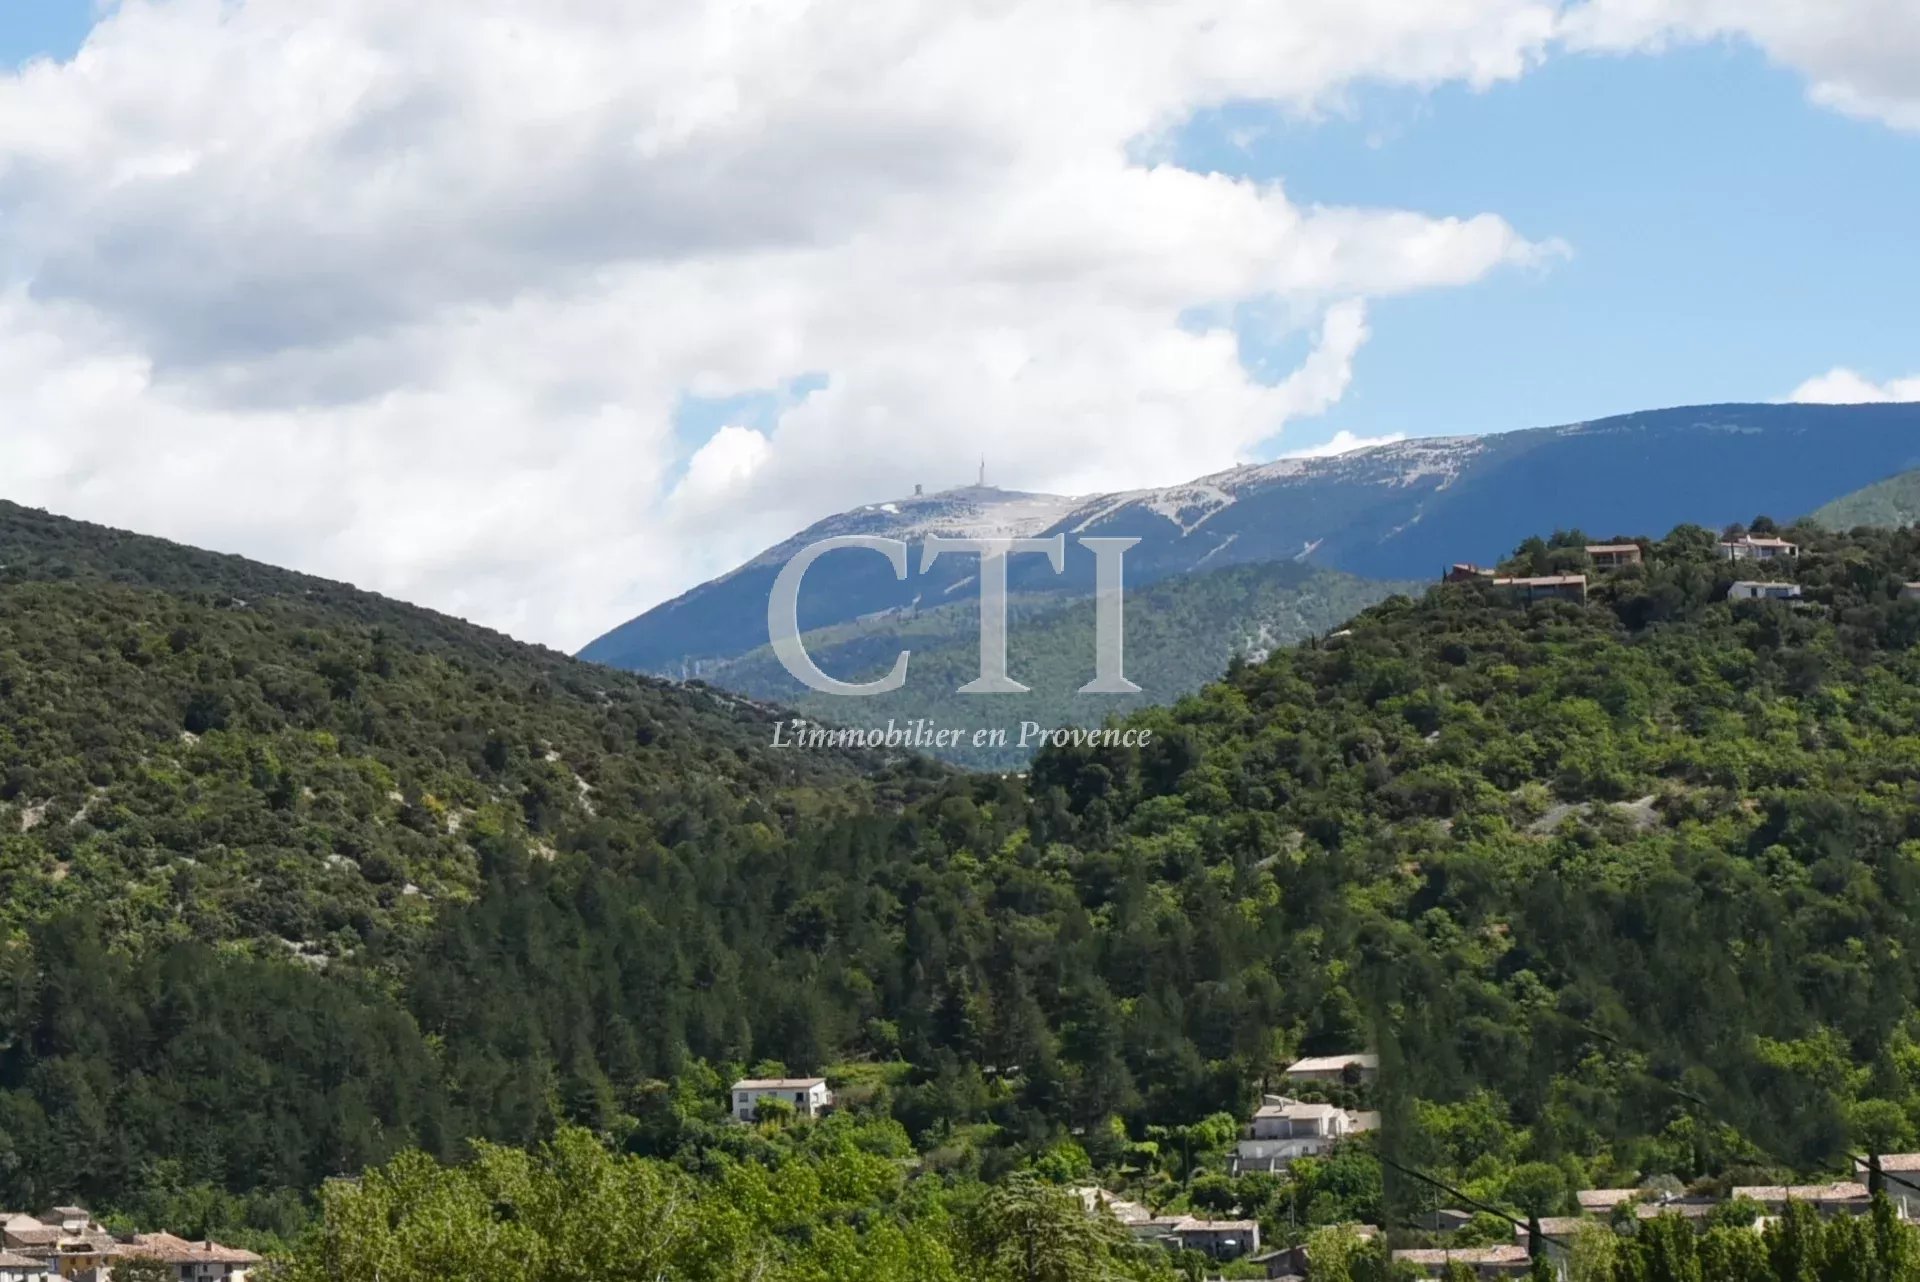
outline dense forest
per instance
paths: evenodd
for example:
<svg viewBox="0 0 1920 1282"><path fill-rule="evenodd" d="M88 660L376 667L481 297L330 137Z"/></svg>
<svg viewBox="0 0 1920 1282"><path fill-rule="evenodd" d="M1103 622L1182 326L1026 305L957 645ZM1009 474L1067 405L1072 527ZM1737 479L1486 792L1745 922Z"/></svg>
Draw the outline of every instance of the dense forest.
<svg viewBox="0 0 1920 1282"><path fill-rule="evenodd" d="M1666 1181L1705 1189L1845 1171L1851 1154L1915 1147L1920 1114L1920 603L1899 599L1920 570L1920 533L1795 529L1802 601L1732 603L1715 533L1687 527L1645 544L1648 563L1596 576L1588 604L1522 604L1489 584L1450 585L1369 608L1339 635L1244 662L1178 706L1135 713L1145 747L1048 750L1024 779L969 775L926 762L773 751L770 709L589 666L339 586L4 507L0 539L0 1206L86 1199L129 1220L274 1244L306 1233L325 1181L380 1166L386 1174L327 1192L319 1252L343 1223L410 1223L381 1197L429 1205L421 1235L465 1215L505 1242L517 1197L550 1206L565 1181L624 1182L749 1234L764 1276L839 1277L831 1260L888 1250L924 1263L871 1277L1081 1277L1164 1267L1099 1236L1058 1273L1022 1273L993 1253L1010 1223L1056 1213L1059 1184L1099 1180L1159 1207L1251 1216L1292 1242L1352 1220L1409 1227L1435 1203L1430 1178L1511 1215L1565 1213L1574 1188ZM1293 1056L1364 1048L1383 1057L1377 1098L1385 1130L1285 1178L1226 1171L1235 1125ZM825 1070L844 1102L832 1123L745 1128L722 1121L732 1075ZM424 1236L374 1271L336 1258L327 1277L459 1277ZM1522 546L1509 568L1547 572L1581 564L1582 534ZM1804 1223L1781 1252L1847 1254ZM717 1256L667 1276L746 1276L737 1257ZM1654 1231L1595 1276L1634 1277Z"/></svg>

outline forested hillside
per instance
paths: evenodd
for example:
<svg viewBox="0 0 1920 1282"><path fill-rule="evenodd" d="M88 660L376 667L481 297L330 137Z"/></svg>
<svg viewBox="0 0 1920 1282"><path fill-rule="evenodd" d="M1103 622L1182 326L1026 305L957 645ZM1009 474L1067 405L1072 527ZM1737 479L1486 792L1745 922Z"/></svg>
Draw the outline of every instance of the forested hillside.
<svg viewBox="0 0 1920 1282"><path fill-rule="evenodd" d="M1845 496L1821 507L1810 518L1815 522L1833 530L1848 530L1861 526L1895 528L1920 521L1920 470L1904 472Z"/></svg>
<svg viewBox="0 0 1920 1282"><path fill-rule="evenodd" d="M70 1195L122 1203L149 1192L201 1188L286 1200L414 1142L450 1154L468 1133L533 1137L556 1115L549 1094L573 1081L529 1041L563 984L497 1012L511 1024L478 1060L439 1051L450 1030L419 1019L443 993L408 981L416 967L483 1007L497 957L460 976L439 965L475 929L499 929L536 951L532 925L495 920L505 889L535 875L569 883L587 867L657 913L724 900L734 864L767 863L796 835L893 809L920 784L845 755L770 752L771 712L737 698L602 669L340 585L0 504L0 1205L46 1205ZM689 927L678 951L656 959L658 923L622 922L647 966L707 957L704 1054L745 1043L742 1011L765 1009L780 975L738 970L736 955ZM633 1072L666 1073L686 1040L661 1032ZM575 1045L558 1056L581 1066L597 1057ZM660 979L692 999L691 981Z"/></svg>
<svg viewBox="0 0 1920 1282"><path fill-rule="evenodd" d="M1844 1170L1848 1153L1915 1147L1920 1108L1920 604L1897 599L1920 570L1920 534L1795 531L1802 602L1728 603L1734 569L1699 528L1647 543L1648 564L1596 576L1589 604L1521 604L1492 585L1449 586L1368 609L1344 635L1244 663L1177 707L1140 712L1146 747L1043 752L1027 781L769 752L766 713L578 664L342 589L239 564L136 568L187 553L12 510L0 589L0 737L7 774L0 957L0 1203L42 1206L75 1196L179 1227L297 1234L321 1182L414 1149L459 1162L473 1137L530 1147L577 1123L611 1149L715 1180L684 1210L772 1240L792 1277L842 1276L809 1252L914 1251L875 1227L898 1219L969 1279L1022 1276L982 1262L1008 1222L1042 1223L1058 1204L1019 1181L1101 1180L1160 1206L1253 1216L1283 1239L1346 1219L1409 1226L1428 1193L1399 1174L1417 1168L1511 1210L1565 1211L1571 1188L1653 1180L1755 1182ZM1293 1056L1369 1047L1382 1054L1380 1161L1362 1144L1282 1178L1224 1173L1235 1124ZM461 1215L494 1224L507 1186L548 1207L556 1187L500 1156L444 1177L408 1158L336 1215L404 1227L388 1195L420 1208L418 1251ZM723 1122L730 1077L776 1070L829 1073L848 1117L790 1132ZM1580 534L1523 546L1511 568L1545 572L1583 564ZM635 1180L671 1202L680 1175L648 1165L586 1181ZM576 1148L554 1179L583 1178L603 1159ZM1128 1268L1114 1243L1089 1243L1097 1268Z"/></svg>

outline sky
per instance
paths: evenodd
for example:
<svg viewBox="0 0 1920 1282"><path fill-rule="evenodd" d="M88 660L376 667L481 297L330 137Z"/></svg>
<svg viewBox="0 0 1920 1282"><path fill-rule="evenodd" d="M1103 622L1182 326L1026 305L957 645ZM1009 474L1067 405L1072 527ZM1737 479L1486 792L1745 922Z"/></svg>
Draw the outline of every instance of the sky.
<svg viewBox="0 0 1920 1282"><path fill-rule="evenodd" d="M359 583L568 650L835 510L970 481L983 453L996 484L1065 494L1173 483L1242 462L1418 435L1515 429L1667 405L1729 401L1919 399L1920 9L1902 0L904 0L880 8L780 0L635 4L596 0L120 0L0 0L0 497Z"/></svg>

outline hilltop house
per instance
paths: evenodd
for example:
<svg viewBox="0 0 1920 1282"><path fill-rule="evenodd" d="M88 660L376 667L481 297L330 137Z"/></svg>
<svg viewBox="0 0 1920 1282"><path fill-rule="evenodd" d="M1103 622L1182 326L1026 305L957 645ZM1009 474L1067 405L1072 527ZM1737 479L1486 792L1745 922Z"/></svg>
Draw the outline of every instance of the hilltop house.
<svg viewBox="0 0 1920 1282"><path fill-rule="evenodd" d="M1443 582L1453 584L1479 581L1493 579L1496 571L1470 563L1454 563L1443 576Z"/></svg>
<svg viewBox="0 0 1920 1282"><path fill-rule="evenodd" d="M1234 1162L1235 1172L1285 1170L1296 1158L1322 1155L1348 1136L1378 1128L1378 1113L1349 1111L1330 1104L1306 1103L1281 1096L1267 1096L1242 1131Z"/></svg>
<svg viewBox="0 0 1920 1282"><path fill-rule="evenodd" d="M1798 600L1802 598L1802 589L1800 585L1792 583L1752 581L1737 581L1730 587L1727 598L1731 601L1774 600Z"/></svg>
<svg viewBox="0 0 1920 1282"><path fill-rule="evenodd" d="M1642 564L1643 552L1638 543L1587 545L1585 551L1595 568L1617 568L1622 566Z"/></svg>
<svg viewBox="0 0 1920 1282"><path fill-rule="evenodd" d="M1530 577L1497 577L1492 580L1494 585L1511 591L1529 604L1545 600L1564 600L1584 605L1587 598L1587 577L1583 575L1554 575Z"/></svg>
<svg viewBox="0 0 1920 1282"><path fill-rule="evenodd" d="M1354 1053L1342 1055L1303 1058L1290 1065L1284 1075L1292 1081L1329 1084L1371 1082L1377 1074L1379 1066L1379 1056L1369 1053Z"/></svg>
<svg viewBox="0 0 1920 1282"><path fill-rule="evenodd" d="M1719 545L1722 558L1733 561L1746 560L1762 561L1799 557L1800 546L1779 538L1743 535L1736 538L1722 541Z"/></svg>
<svg viewBox="0 0 1920 1282"><path fill-rule="evenodd" d="M823 1077L805 1078L745 1079L733 1083L731 1114L736 1121L747 1122L757 1120L760 1102L775 1098L790 1104L797 1116L815 1117L832 1107L833 1097Z"/></svg>

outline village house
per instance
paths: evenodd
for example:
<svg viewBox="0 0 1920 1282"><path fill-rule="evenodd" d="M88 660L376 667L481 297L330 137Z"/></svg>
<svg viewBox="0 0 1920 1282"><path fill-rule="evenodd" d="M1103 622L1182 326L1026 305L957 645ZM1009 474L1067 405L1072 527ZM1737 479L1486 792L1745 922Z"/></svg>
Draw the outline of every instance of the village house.
<svg viewBox="0 0 1920 1282"><path fill-rule="evenodd" d="M1231 1260L1259 1252L1260 1232L1258 1222L1253 1220L1210 1220L1187 1216L1175 1221L1170 1227L1168 1234L1181 1249L1203 1253L1216 1260Z"/></svg>
<svg viewBox="0 0 1920 1282"><path fill-rule="evenodd" d="M32 1255L55 1247L62 1232L59 1226L47 1224L32 1216L19 1213L0 1213L0 1249Z"/></svg>
<svg viewBox="0 0 1920 1282"><path fill-rule="evenodd" d="M1283 1096L1268 1096L1242 1129L1234 1164L1235 1172L1285 1170L1296 1158L1322 1155L1350 1135L1378 1128L1378 1113L1353 1112L1325 1103L1306 1103Z"/></svg>
<svg viewBox="0 0 1920 1282"><path fill-rule="evenodd" d="M1800 552L1798 545L1776 537L1743 535L1736 538L1722 541L1719 545L1721 556L1725 559L1734 561L1747 560L1763 561L1798 557Z"/></svg>
<svg viewBox="0 0 1920 1282"><path fill-rule="evenodd" d="M1293 1257L1291 1251L1283 1250L1269 1250L1257 1256L1249 1257L1246 1262L1263 1270L1263 1276L1273 1282L1278 1282L1282 1279L1298 1279L1303 1282L1304 1275L1294 1272L1292 1263Z"/></svg>
<svg viewBox="0 0 1920 1282"><path fill-rule="evenodd" d="M109 1278L116 1264L131 1259L151 1259L169 1267L181 1282L245 1282L263 1261L260 1255L208 1241L193 1242L163 1232L120 1239L94 1221L85 1207L57 1207L44 1218L18 1213L0 1213L0 1282L39 1282L43 1279Z"/></svg>
<svg viewBox="0 0 1920 1282"><path fill-rule="evenodd" d="M1920 1215L1920 1153L1881 1155L1879 1159L1883 1180L1883 1190L1904 1219L1913 1219ZM1863 1182L1867 1179L1868 1167L1865 1160L1856 1158L1854 1163L1856 1176Z"/></svg>
<svg viewBox="0 0 1920 1282"><path fill-rule="evenodd" d="M48 1277L48 1268L44 1261L31 1258L0 1250L0 1282L41 1282Z"/></svg>
<svg viewBox="0 0 1920 1282"><path fill-rule="evenodd" d="M1737 581L1730 587L1727 598L1731 601L1774 600L1798 600L1802 598L1802 589L1800 585L1791 583L1752 581Z"/></svg>
<svg viewBox="0 0 1920 1282"><path fill-rule="evenodd" d="M1267 1253L1255 1261L1263 1266L1269 1279L1309 1277L1311 1273L1310 1250L1308 1244L1302 1243L1288 1248ZM1370 1242L1380 1236L1379 1228L1369 1224L1349 1223L1341 1226L1362 1242Z"/></svg>
<svg viewBox="0 0 1920 1282"><path fill-rule="evenodd" d="M1494 586L1508 589L1529 604L1545 600L1564 600L1579 604L1586 604L1588 578L1584 575L1554 575L1530 577L1498 577L1492 580Z"/></svg>
<svg viewBox="0 0 1920 1282"><path fill-rule="evenodd" d="M1593 565L1601 569L1641 564L1643 560L1643 549L1636 543L1587 545L1585 550Z"/></svg>
<svg viewBox="0 0 1920 1282"><path fill-rule="evenodd" d="M136 1235L120 1249L122 1257L150 1259L170 1267L180 1282L244 1282L262 1262L262 1257L241 1249L226 1247L210 1241L189 1241L164 1232L146 1235Z"/></svg>
<svg viewBox="0 0 1920 1282"><path fill-rule="evenodd" d="M1556 1271L1562 1271L1570 1256L1573 1243L1580 1234L1591 1231L1612 1232L1606 1222L1583 1216L1542 1217L1537 1223L1541 1236L1541 1250L1544 1257L1556 1266ZM1516 1245L1530 1246L1531 1232L1528 1226L1515 1226Z"/></svg>
<svg viewBox="0 0 1920 1282"><path fill-rule="evenodd" d="M1332 1084L1371 1082L1377 1074L1379 1067L1379 1056L1369 1053L1355 1053L1342 1055L1303 1058L1293 1063L1283 1073L1292 1081Z"/></svg>
<svg viewBox="0 0 1920 1282"><path fill-rule="evenodd" d="M749 1122L757 1120L759 1107L762 1101L773 1099L789 1104L797 1116L816 1117L832 1107L833 1097L823 1077L805 1078L743 1079L733 1083L731 1115L736 1121Z"/></svg>
<svg viewBox="0 0 1920 1282"><path fill-rule="evenodd" d="M1411 1265L1422 1277L1443 1278L1456 1265L1465 1265L1482 1279L1525 1277L1531 1272L1532 1262L1526 1247L1518 1244L1463 1248L1425 1248L1392 1251L1391 1256L1393 1263Z"/></svg>
<svg viewBox="0 0 1920 1282"><path fill-rule="evenodd" d="M1605 1218L1618 1206L1646 1196L1646 1191L1636 1188L1583 1189L1576 1193L1576 1199L1583 1212L1589 1215Z"/></svg>
<svg viewBox="0 0 1920 1282"><path fill-rule="evenodd" d="M43 1222L61 1228L64 1232L79 1234L98 1228L87 1208L70 1205L55 1207Z"/></svg>
<svg viewBox="0 0 1920 1282"><path fill-rule="evenodd" d="M1149 1209L1137 1203L1116 1196L1096 1186L1084 1186L1073 1189L1087 1214L1095 1214L1104 1211L1110 1214L1123 1225L1131 1226L1147 1224L1155 1218Z"/></svg>
<svg viewBox="0 0 1920 1282"><path fill-rule="evenodd" d="M1489 580L1495 576L1494 570L1469 563L1455 563L1443 575L1443 582L1453 584Z"/></svg>
<svg viewBox="0 0 1920 1282"><path fill-rule="evenodd" d="M1691 1221L1695 1231L1704 1231L1712 1211L1719 1203L1716 1199L1707 1197L1675 1197L1643 1202L1634 1206L1634 1215L1641 1220L1657 1219L1667 1216L1676 1216Z"/></svg>
<svg viewBox="0 0 1920 1282"><path fill-rule="evenodd" d="M86 1208L63 1205L42 1218L18 1213L0 1213L0 1250L44 1264L46 1274L71 1279L95 1269L108 1268L120 1245L110 1232L94 1222Z"/></svg>
<svg viewBox="0 0 1920 1282"><path fill-rule="evenodd" d="M1158 1243L1166 1247L1199 1252L1218 1260L1237 1259L1259 1251L1260 1231L1256 1220L1213 1220L1187 1215L1155 1216L1144 1206L1115 1196L1098 1187L1086 1186L1072 1190L1088 1214L1109 1213L1129 1230L1136 1240Z"/></svg>
<svg viewBox="0 0 1920 1282"><path fill-rule="evenodd" d="M1779 1216L1789 1202L1805 1203L1814 1207L1825 1217L1843 1214L1860 1215L1871 1211L1871 1197L1865 1184L1854 1182L1836 1182L1822 1185L1792 1186L1746 1186L1733 1189L1732 1196L1737 1199L1748 1199L1760 1204L1769 1216Z"/></svg>

